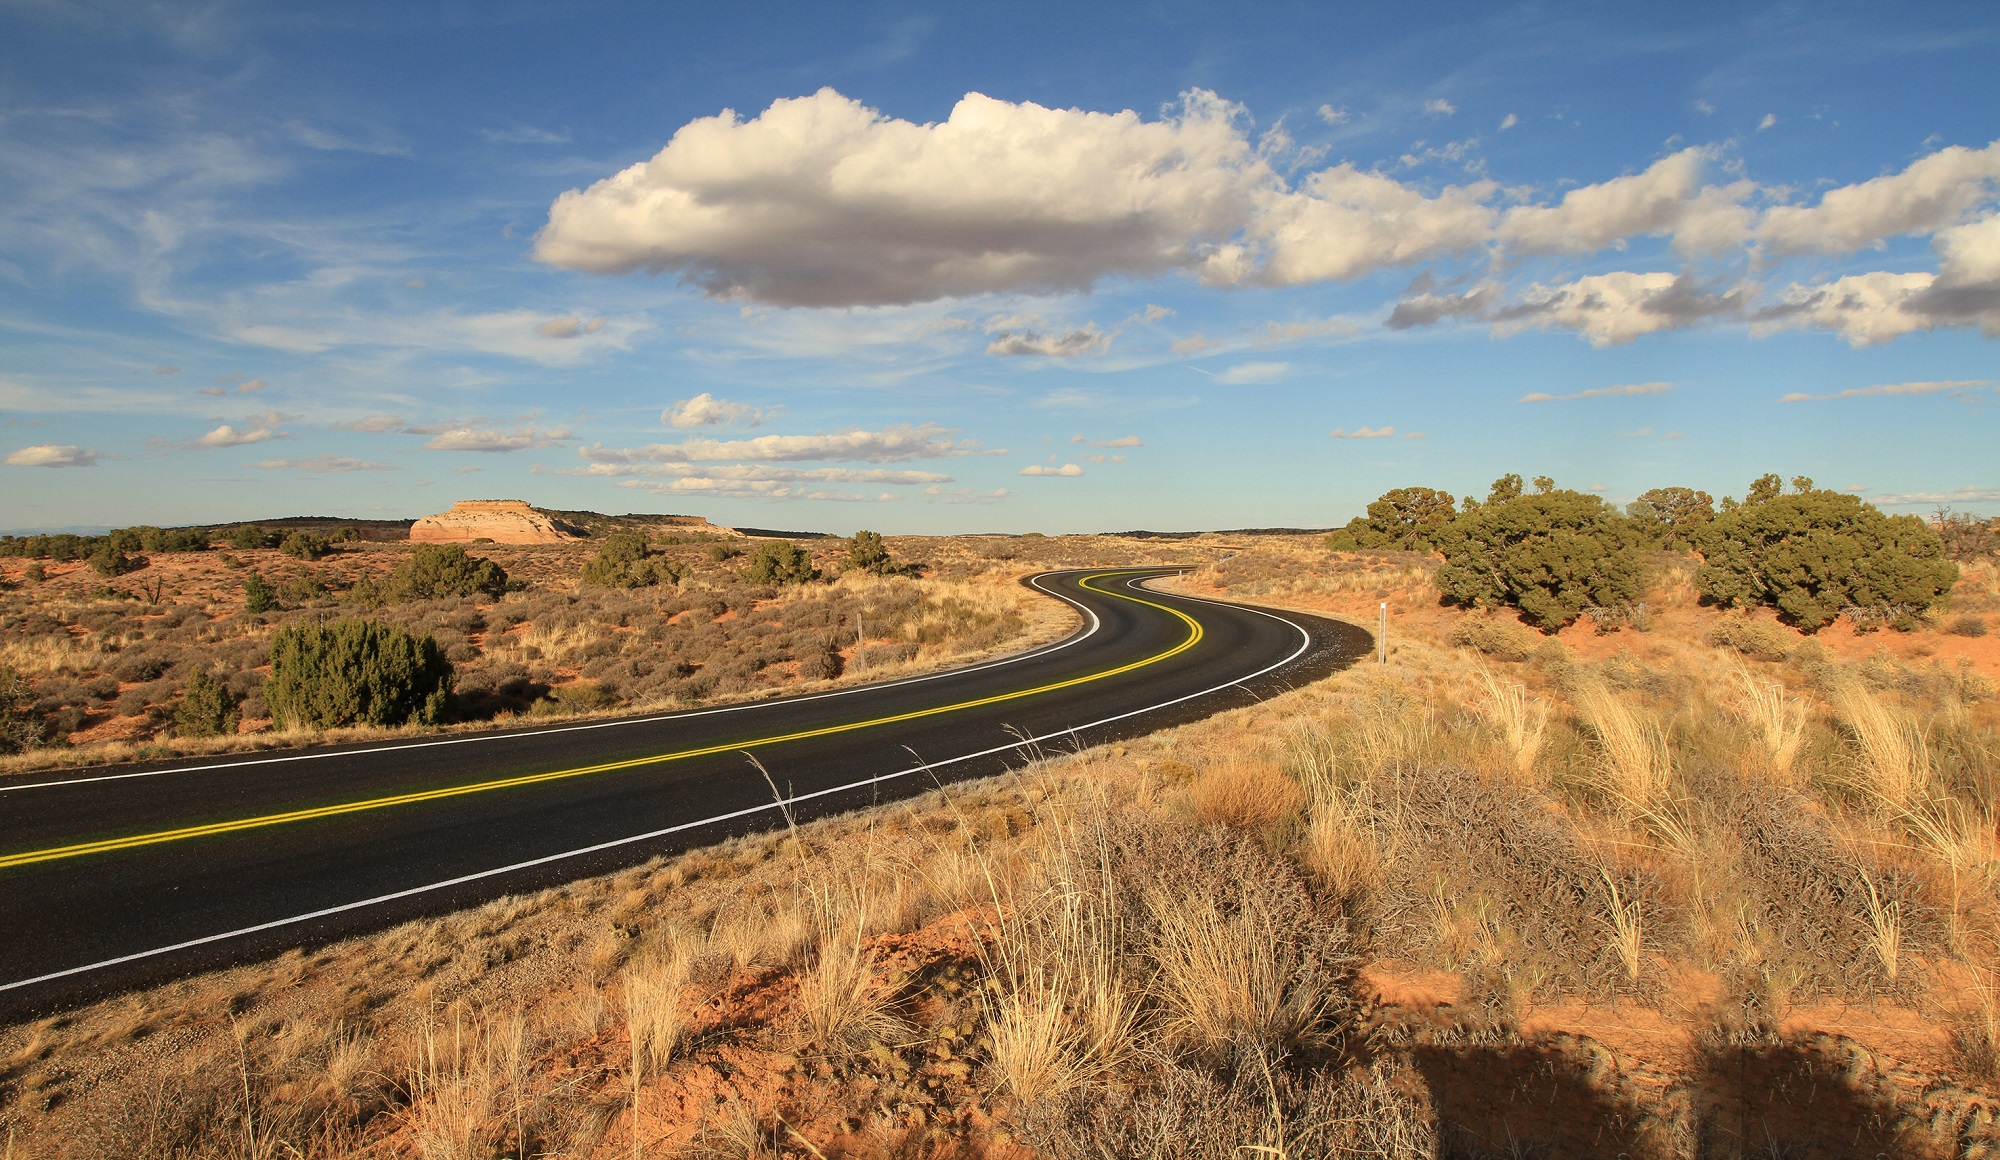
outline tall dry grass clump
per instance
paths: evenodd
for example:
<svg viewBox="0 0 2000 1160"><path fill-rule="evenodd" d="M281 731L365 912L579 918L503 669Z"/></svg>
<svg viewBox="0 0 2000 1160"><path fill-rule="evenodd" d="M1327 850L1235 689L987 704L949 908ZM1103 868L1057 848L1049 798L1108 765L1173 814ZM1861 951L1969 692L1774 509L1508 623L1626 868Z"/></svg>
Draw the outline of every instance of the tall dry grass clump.
<svg viewBox="0 0 2000 1160"><path fill-rule="evenodd" d="M799 1023L807 1040L826 1052L850 1050L894 1038L904 1026L889 1010L887 997L877 978L877 956L868 939L870 900L865 889L854 885L812 886L807 893L809 915L816 942L802 974L798 995Z"/></svg>
<svg viewBox="0 0 2000 1160"><path fill-rule="evenodd" d="M1536 761L1542 749L1548 718L1547 704L1528 696L1525 684L1503 680L1489 668L1480 665L1478 672L1483 698L1479 707L1487 720L1498 729L1510 756L1514 773L1525 778L1533 778Z"/></svg>
<svg viewBox="0 0 2000 1160"><path fill-rule="evenodd" d="M627 964L622 976L626 1019L635 1077L665 1072L679 1046L687 1025L682 1004L691 978L691 960L676 946L643 954Z"/></svg>
<svg viewBox="0 0 2000 1160"><path fill-rule="evenodd" d="M1237 758L1211 765L1189 785L1190 803L1197 817L1207 823L1218 823L1241 829L1254 829L1272 825L1294 813L1304 805L1305 795L1299 785L1270 763L1261 760Z"/></svg>
<svg viewBox="0 0 2000 1160"><path fill-rule="evenodd" d="M460 1008L453 1008L448 1030L432 1015L424 1018L414 1058L407 1069L406 1082L412 1099L407 1113L414 1142L425 1160L484 1160L492 1154L488 1137L520 1106L524 1026L519 1014L495 1019L473 1017ZM514 1097L512 1109L502 1101L511 1088Z"/></svg>
<svg viewBox="0 0 2000 1160"><path fill-rule="evenodd" d="M1763 753L1766 768L1781 785L1795 785L1794 767L1806 736L1807 706L1803 700L1788 696L1782 683L1764 680L1739 665L1732 670L1739 690L1731 705L1734 713L1752 732Z"/></svg>
<svg viewBox="0 0 2000 1160"><path fill-rule="evenodd" d="M1932 766L1924 730L1912 715L1895 707L1851 677L1837 682L1827 696L1835 713L1847 727L1857 760L1858 785L1874 802L1893 813L1904 814L1928 795L1932 778Z"/></svg>
<svg viewBox="0 0 2000 1160"><path fill-rule="evenodd" d="M1158 932L1152 952L1157 968L1154 992L1164 1012L1159 1030L1169 1044L1195 1058L1221 1064L1241 1048L1271 1045L1285 1051L1322 1040L1332 1031L1330 1017L1337 997L1307 979L1300 948L1283 938L1269 900L1252 891L1226 900L1208 892L1189 896L1156 889L1145 896Z"/></svg>

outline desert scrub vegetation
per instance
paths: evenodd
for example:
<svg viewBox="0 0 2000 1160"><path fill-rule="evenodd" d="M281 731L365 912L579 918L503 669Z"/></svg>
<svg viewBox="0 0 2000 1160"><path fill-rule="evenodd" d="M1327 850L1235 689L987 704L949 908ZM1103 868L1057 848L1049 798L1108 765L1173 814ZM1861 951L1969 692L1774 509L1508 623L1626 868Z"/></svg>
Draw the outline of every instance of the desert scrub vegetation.
<svg viewBox="0 0 2000 1160"><path fill-rule="evenodd" d="M892 676L1060 633L1068 616L1018 585L1016 566L985 560L929 581L904 574L893 556L884 572L849 566L835 582L751 584L742 579L743 557L713 554L714 536L608 534L605 538L543 547L415 545L358 540L329 527L311 534L337 550L321 556L284 550L286 540L250 524L261 547L151 556L144 570L112 579L92 570L88 556L0 559L0 664L19 674L7 767L212 751L223 746L301 744L325 728L383 728L387 721L473 725L511 718L673 707L774 692L811 682ZM288 629L358 618L434 643L455 677L442 709L383 717L370 711L278 714L291 686L272 683L275 640ZM783 542L822 574L851 563L848 540Z"/></svg>
<svg viewBox="0 0 2000 1160"><path fill-rule="evenodd" d="M1392 660L1141 740L1030 761L1018 772L850 816L740 838L568 886L177 984L0 1032L0 1130L15 1129L17 1156L205 1154L240 1148L250 1121L274 1155L323 1156L673 1155L1442 1156L1976 1155L1994 1147L1996 937L1994 813L2000 768L1995 689L1976 673L1878 656L1842 660L1815 638L1763 661L1666 618L1651 632L1574 638L1650 649L1593 656L1543 637L1521 657L1410 632Z"/></svg>

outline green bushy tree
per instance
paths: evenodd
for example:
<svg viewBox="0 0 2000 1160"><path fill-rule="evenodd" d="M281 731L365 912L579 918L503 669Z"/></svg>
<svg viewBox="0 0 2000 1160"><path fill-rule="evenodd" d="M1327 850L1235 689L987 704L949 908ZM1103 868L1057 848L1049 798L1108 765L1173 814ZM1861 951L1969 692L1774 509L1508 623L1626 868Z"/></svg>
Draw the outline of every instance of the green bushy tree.
<svg viewBox="0 0 2000 1160"><path fill-rule="evenodd" d="M1354 518L1343 528L1329 535L1326 542L1329 549L1342 551L1387 549L1427 551L1434 547L1434 534L1454 518L1454 498L1450 493L1426 487L1406 487L1391 490L1367 506L1367 516Z"/></svg>
<svg viewBox="0 0 2000 1160"><path fill-rule="evenodd" d="M225 683L211 676L204 670L196 669L189 678L175 713L175 732L182 737L203 737L236 733L239 718L238 699L233 696Z"/></svg>
<svg viewBox="0 0 2000 1160"><path fill-rule="evenodd" d="M252 550L278 546L281 540L277 533L268 531L257 524L243 524L231 529L227 534L227 541L231 547L241 550Z"/></svg>
<svg viewBox="0 0 2000 1160"><path fill-rule="evenodd" d="M1775 474L1756 480L1743 503L1725 500L1723 512L1699 529L1694 544L1704 559L1696 574L1697 589L1705 598L1731 607L1770 606L1802 630L1818 630L1852 606L1880 612L1900 627L1912 627L1949 592L1957 577L1957 567L1947 559L1942 539L1919 516L1888 516L1852 495L1814 487L1809 477L1794 478L1794 490L1786 494Z"/></svg>
<svg viewBox="0 0 2000 1160"><path fill-rule="evenodd" d="M920 564L895 562L880 533L860 529L851 540L843 563L845 571L857 571L886 576L920 576L923 569Z"/></svg>
<svg viewBox="0 0 2000 1160"><path fill-rule="evenodd" d="M1536 493L1523 493L1519 475L1498 479L1487 499L1433 533L1446 562L1436 578L1446 600L1465 605L1518 607L1529 622L1549 632L1573 622L1587 606L1627 604L1641 594L1641 571L1630 527L1618 511L1594 495L1554 487L1553 481L1538 477Z"/></svg>
<svg viewBox="0 0 2000 1160"><path fill-rule="evenodd" d="M821 579L821 573L813 564L811 554L795 544L783 540L761 543L751 554L738 575L744 582L754 584L804 584Z"/></svg>
<svg viewBox="0 0 2000 1160"><path fill-rule="evenodd" d="M317 560L331 553L335 550L330 542L325 538L309 532L299 530L287 534L279 545L279 549L283 554L304 560Z"/></svg>
<svg viewBox="0 0 2000 1160"><path fill-rule="evenodd" d="M429 635L417 636L381 622L355 619L320 625L293 625L280 630L271 641L271 672L262 694L279 726L332 727L356 725L397 726L408 724L436 724L444 719L454 684L453 669L437 642Z"/></svg>
<svg viewBox="0 0 2000 1160"><path fill-rule="evenodd" d="M410 556L390 573L386 585L388 598L397 601L435 599L452 596L482 595L495 600L507 591L507 576L502 568L491 560L469 556L461 546L425 544L416 547Z"/></svg>
<svg viewBox="0 0 2000 1160"><path fill-rule="evenodd" d="M607 537L598 555L585 565L582 575L584 583L603 587L632 588L679 584L687 574L685 566L652 551L644 534L637 532L620 532Z"/></svg>
<svg viewBox="0 0 2000 1160"><path fill-rule="evenodd" d="M95 571L106 576L120 576L136 570L146 564L143 557L131 557L112 539L107 536L90 557L90 564Z"/></svg>
<svg viewBox="0 0 2000 1160"><path fill-rule="evenodd" d="M246 576L242 586L244 597L244 612L254 614L275 610L278 604L278 595L275 588L256 571L252 571Z"/></svg>
<svg viewBox="0 0 2000 1160"><path fill-rule="evenodd" d="M1712 499L1708 493L1684 487L1662 487L1643 492L1625 510L1642 539L1651 544L1682 549L1690 548L1701 527L1714 519L1716 513Z"/></svg>

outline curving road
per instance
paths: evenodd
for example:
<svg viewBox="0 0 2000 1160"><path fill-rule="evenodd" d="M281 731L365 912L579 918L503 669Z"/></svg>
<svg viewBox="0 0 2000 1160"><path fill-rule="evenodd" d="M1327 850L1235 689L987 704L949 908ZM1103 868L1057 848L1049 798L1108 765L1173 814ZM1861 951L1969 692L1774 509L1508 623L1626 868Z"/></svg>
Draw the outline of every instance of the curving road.
<svg viewBox="0 0 2000 1160"><path fill-rule="evenodd" d="M555 727L86 770L68 770L0 782L0 1018L11 1018L630 865L782 822L771 786L749 759L754 754L802 821L1020 765L1038 753L1128 737L1223 710L1345 667L1369 652L1371 635L1341 622L1153 592L1141 584L1171 569L1053 572L1026 582L1078 608L1084 626L1066 640L1026 654L934 675L734 706Z"/></svg>

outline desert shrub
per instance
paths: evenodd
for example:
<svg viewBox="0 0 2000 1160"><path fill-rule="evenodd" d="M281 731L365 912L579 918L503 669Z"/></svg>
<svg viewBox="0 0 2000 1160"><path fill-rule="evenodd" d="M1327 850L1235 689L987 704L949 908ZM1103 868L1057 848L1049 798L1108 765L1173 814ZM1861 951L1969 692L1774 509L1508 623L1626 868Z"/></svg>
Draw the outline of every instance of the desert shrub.
<svg viewBox="0 0 2000 1160"><path fill-rule="evenodd" d="M285 584L280 593L281 598L286 602L293 604L302 604L329 596L330 590L324 578L308 570L290 578Z"/></svg>
<svg viewBox="0 0 2000 1160"><path fill-rule="evenodd" d="M124 551L175 552L206 551L209 547L209 537L203 530L191 528L169 529L142 525L113 531L106 538Z"/></svg>
<svg viewBox="0 0 2000 1160"><path fill-rule="evenodd" d="M844 570L863 572L878 575L919 576L923 571L923 566L915 563L900 563L894 560L879 533L860 529L851 540L843 562Z"/></svg>
<svg viewBox="0 0 2000 1160"><path fill-rule="evenodd" d="M177 654L168 650L142 647L124 652L108 665L107 671L121 683L140 683L155 680L167 673L177 659Z"/></svg>
<svg viewBox="0 0 2000 1160"><path fill-rule="evenodd" d="M709 559L716 563L722 563L743 555L742 549L732 544L724 543L717 543L710 546L708 553Z"/></svg>
<svg viewBox="0 0 2000 1160"><path fill-rule="evenodd" d="M584 583L602 587L632 588L679 584L689 573L685 566L650 549L644 534L635 532L621 532L608 537L598 555L584 566L582 577Z"/></svg>
<svg viewBox="0 0 2000 1160"><path fill-rule="evenodd" d="M280 630L271 643L271 672L261 696L281 726L334 727L360 724L386 726L439 723L444 718L453 686L453 668L433 638L411 634L376 621L353 619L322 625L293 625Z"/></svg>
<svg viewBox="0 0 2000 1160"><path fill-rule="evenodd" d="M460 546L424 544L416 547L409 558L392 570L385 585L388 599L399 601L440 599L444 597L484 595L489 599L497 599L507 591L507 573L491 560L470 556Z"/></svg>
<svg viewBox="0 0 2000 1160"><path fill-rule="evenodd" d="M90 555L90 564L100 575L110 576L124 575L144 566L145 560L128 556L123 549L108 538Z"/></svg>
<svg viewBox="0 0 2000 1160"><path fill-rule="evenodd" d="M1704 598L1731 607L1768 606L1808 632L1817 630L1851 607L1875 611L1900 628L1910 628L1950 590L1957 577L1957 566L1946 559L1942 540L1918 516L1888 516L1852 495L1812 487L1811 479L1796 478L1792 494L1782 493L1776 476L1768 475L1753 483L1748 499L1739 504L1725 498L1723 513L1697 531L1696 545L1704 560L1696 575L1696 586Z"/></svg>
<svg viewBox="0 0 2000 1160"><path fill-rule="evenodd" d="M1984 636L1988 630L1988 622L1978 615L1966 614L1953 619L1946 630L1955 635L1970 637Z"/></svg>
<svg viewBox="0 0 2000 1160"><path fill-rule="evenodd" d="M176 734L185 737L202 737L231 734L236 731L239 714L237 699L225 682L215 679L204 670L196 669L189 678L174 716Z"/></svg>
<svg viewBox="0 0 2000 1160"><path fill-rule="evenodd" d="M618 702L616 692L605 684L592 681L580 681L573 684L554 689L547 697L534 703L532 713L538 716L567 714L598 711L614 707Z"/></svg>
<svg viewBox="0 0 2000 1160"><path fill-rule="evenodd" d="M778 585L803 584L821 579L821 573L813 564L811 554L795 544L783 541L771 541L759 545L750 555L739 576L745 583Z"/></svg>
<svg viewBox="0 0 2000 1160"><path fill-rule="evenodd" d="M25 573L25 577L29 582L40 583L46 580L47 573L44 565L38 561L29 566Z"/></svg>
<svg viewBox="0 0 2000 1160"><path fill-rule="evenodd" d="M1435 534L1454 518L1454 498L1450 493L1426 487L1406 487L1391 490L1367 505L1367 516L1354 518L1343 528L1328 535L1326 545L1330 550L1344 551L1392 549L1428 551L1433 548Z"/></svg>
<svg viewBox="0 0 2000 1160"><path fill-rule="evenodd" d="M254 614L275 610L278 604L277 590L256 571L252 571L246 577L242 586L244 597L244 612Z"/></svg>
<svg viewBox="0 0 2000 1160"><path fill-rule="evenodd" d="M243 524L231 529L226 536L226 541L231 547L241 550L250 550L274 547L281 543L280 535L254 524Z"/></svg>
<svg viewBox="0 0 2000 1160"><path fill-rule="evenodd" d="M41 719L33 712L34 690L28 681L12 668L0 665L0 754L17 753L40 745L44 736Z"/></svg>
<svg viewBox="0 0 2000 1160"><path fill-rule="evenodd" d="M1745 617L1730 617L1719 622L1709 633L1709 642L1716 647L1731 649L1756 660L1777 661L1785 659L1795 647L1796 640L1781 627L1769 621Z"/></svg>
<svg viewBox="0 0 2000 1160"><path fill-rule="evenodd" d="M1458 647L1470 648L1483 654L1507 661L1525 660L1535 648L1535 639L1531 633L1517 624L1503 619L1467 617L1454 626L1448 636L1449 643Z"/></svg>
<svg viewBox="0 0 2000 1160"><path fill-rule="evenodd" d="M844 660L835 642L829 640L820 642L801 653L799 657L798 675L805 680L827 680L839 677L844 669Z"/></svg>
<svg viewBox="0 0 2000 1160"><path fill-rule="evenodd" d="M330 542L322 537L302 530L289 533L279 544L279 550L286 555L305 560L317 560L329 554L335 550Z"/></svg>
<svg viewBox="0 0 2000 1160"><path fill-rule="evenodd" d="M1571 490L1555 490L1552 480L1537 479L1538 492L1521 495L1517 475L1497 481L1487 501L1431 533L1446 560L1435 580L1445 600L1463 605L1518 607L1531 623L1549 633L1574 621L1588 605L1617 606L1633 601L1641 592L1641 569L1625 518L1600 498Z"/></svg>

